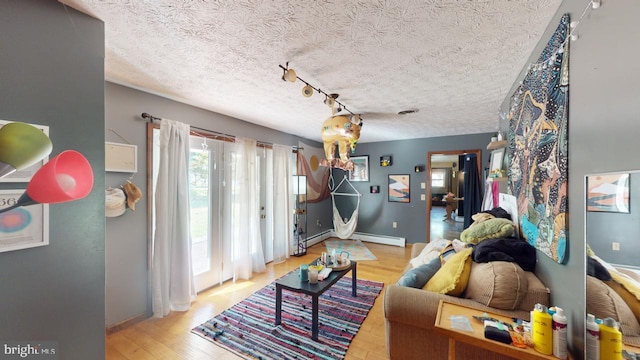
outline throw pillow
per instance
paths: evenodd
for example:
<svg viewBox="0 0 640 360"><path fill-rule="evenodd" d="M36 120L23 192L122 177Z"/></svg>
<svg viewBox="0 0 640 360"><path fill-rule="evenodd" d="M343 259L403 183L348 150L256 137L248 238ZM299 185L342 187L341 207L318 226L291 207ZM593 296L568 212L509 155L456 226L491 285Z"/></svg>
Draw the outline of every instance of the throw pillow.
<svg viewBox="0 0 640 360"><path fill-rule="evenodd" d="M460 296L464 291L467 285L472 261L471 256L472 248L469 248L450 257L447 261L434 275L423 288L428 291L455 296Z"/></svg>
<svg viewBox="0 0 640 360"><path fill-rule="evenodd" d="M471 299L480 303L486 306L506 310L511 310L520 309L519 305L527 293L529 285L527 277L521 267L515 263L500 261L494 261L486 263L475 263L472 265L468 284L465 293L465 298Z"/></svg>
<svg viewBox="0 0 640 360"><path fill-rule="evenodd" d="M429 263L432 259L440 257L440 252L448 245L452 242L451 241L439 238L428 243L423 249L418 256L410 260L412 267L417 267L423 264Z"/></svg>
<svg viewBox="0 0 640 360"><path fill-rule="evenodd" d="M408 287L417 288L422 288L433 276L441 267L440 259L437 257L425 264L423 264L404 273L398 281L397 285Z"/></svg>
<svg viewBox="0 0 640 360"><path fill-rule="evenodd" d="M474 226L469 227L461 233L460 238L464 242L476 244L485 239L508 237L512 235L515 228L514 223L510 220L502 218L493 218L482 222Z"/></svg>

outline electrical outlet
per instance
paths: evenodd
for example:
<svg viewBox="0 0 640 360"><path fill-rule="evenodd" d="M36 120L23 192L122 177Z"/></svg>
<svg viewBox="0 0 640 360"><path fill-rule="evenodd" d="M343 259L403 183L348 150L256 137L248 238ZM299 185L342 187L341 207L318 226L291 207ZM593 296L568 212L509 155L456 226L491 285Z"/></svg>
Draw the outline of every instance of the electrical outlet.
<svg viewBox="0 0 640 360"><path fill-rule="evenodd" d="M322 225L319 219L317 219L316 224L317 227L322 227Z"/></svg>
<svg viewBox="0 0 640 360"><path fill-rule="evenodd" d="M426 189L426 183L425 182L421 182L421 189Z"/></svg>
<svg viewBox="0 0 640 360"><path fill-rule="evenodd" d="M615 251L620 251L620 243L616 242L612 242L612 250Z"/></svg>
<svg viewBox="0 0 640 360"><path fill-rule="evenodd" d="M421 200L424 201L426 200L426 194L421 194Z"/></svg>
<svg viewBox="0 0 640 360"><path fill-rule="evenodd" d="M392 224L392 226L394 229L397 228L397 222L394 221Z"/></svg>

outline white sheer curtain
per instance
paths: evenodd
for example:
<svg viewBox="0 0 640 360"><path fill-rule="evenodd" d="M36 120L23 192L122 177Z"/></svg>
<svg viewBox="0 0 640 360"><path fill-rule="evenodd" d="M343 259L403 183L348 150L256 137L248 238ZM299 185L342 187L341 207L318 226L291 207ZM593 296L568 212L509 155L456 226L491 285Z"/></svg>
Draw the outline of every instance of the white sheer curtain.
<svg viewBox="0 0 640 360"><path fill-rule="evenodd" d="M291 194L293 193L291 181L292 180L291 147L287 146L273 144L273 151L273 231L274 235L273 250L273 256L274 262L280 262L285 260L289 257L290 251L289 243L291 245L293 234L293 225L292 212L294 208Z"/></svg>
<svg viewBox="0 0 640 360"><path fill-rule="evenodd" d="M171 311L186 311L196 296L191 259L190 215L188 181L189 159L189 125L171 120L163 119L160 128L160 161L155 198L156 230L153 238L152 271L153 312L155 317L164 317Z"/></svg>
<svg viewBox="0 0 640 360"><path fill-rule="evenodd" d="M232 252L233 280L252 278L252 272L261 272L266 270L260 232L260 206L258 192L256 157L257 153L255 140L236 137L235 143L229 143L225 148L225 164L227 171L225 171L225 186L231 186L225 192L227 196L227 217L225 221L230 231L226 231L226 236L231 236Z"/></svg>

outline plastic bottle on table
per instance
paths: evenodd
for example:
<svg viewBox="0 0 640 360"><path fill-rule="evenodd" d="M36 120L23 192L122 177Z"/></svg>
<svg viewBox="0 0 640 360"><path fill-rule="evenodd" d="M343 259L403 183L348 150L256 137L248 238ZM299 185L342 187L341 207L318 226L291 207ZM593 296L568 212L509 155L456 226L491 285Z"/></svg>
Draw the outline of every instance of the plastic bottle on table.
<svg viewBox="0 0 640 360"><path fill-rule="evenodd" d="M546 306L541 304L536 304L534 309L532 323L532 331L533 335L532 338L535 350L546 355L551 355L553 352L552 340L553 342L552 329L552 316L546 311L548 310Z"/></svg>
<svg viewBox="0 0 640 360"><path fill-rule="evenodd" d="M553 345L553 355L560 359L567 359L567 320L562 308L556 306L556 311L552 317Z"/></svg>
<svg viewBox="0 0 640 360"><path fill-rule="evenodd" d="M615 320L609 317L604 319L602 324L600 324L600 360L622 360L622 335Z"/></svg>
<svg viewBox="0 0 640 360"><path fill-rule="evenodd" d="M600 348L599 344L600 340L600 330L599 326L595 320L595 316L591 314L587 314L586 330L586 360L599 360L600 356Z"/></svg>

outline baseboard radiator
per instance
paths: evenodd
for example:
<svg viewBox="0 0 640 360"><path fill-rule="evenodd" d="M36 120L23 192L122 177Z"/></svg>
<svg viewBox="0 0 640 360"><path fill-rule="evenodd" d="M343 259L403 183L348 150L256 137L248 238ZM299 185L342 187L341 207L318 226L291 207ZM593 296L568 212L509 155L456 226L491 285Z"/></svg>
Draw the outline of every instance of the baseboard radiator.
<svg viewBox="0 0 640 360"><path fill-rule="evenodd" d="M349 239L381 244L394 246L405 247L406 241L405 237L399 237L380 235L355 232ZM314 235L307 238L307 246L309 247L319 243L329 238L338 237L333 230L326 230L322 232Z"/></svg>

